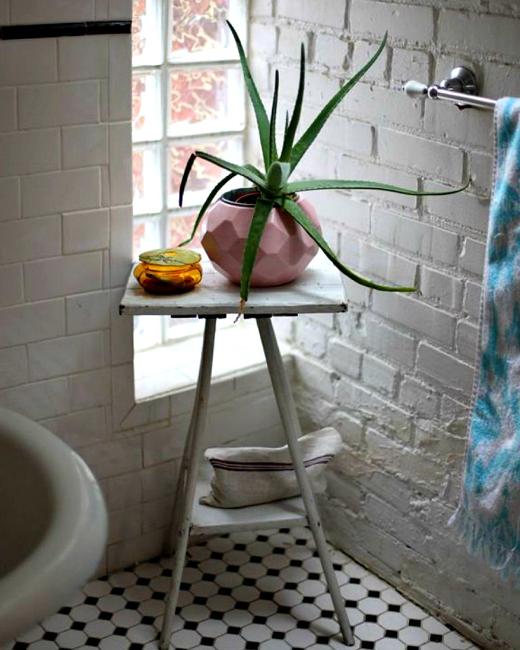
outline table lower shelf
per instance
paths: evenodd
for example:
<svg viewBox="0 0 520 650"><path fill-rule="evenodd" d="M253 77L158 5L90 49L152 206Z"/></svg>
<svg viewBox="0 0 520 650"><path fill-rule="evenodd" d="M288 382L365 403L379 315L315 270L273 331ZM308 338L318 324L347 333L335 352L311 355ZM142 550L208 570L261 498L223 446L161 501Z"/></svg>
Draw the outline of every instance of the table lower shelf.
<svg viewBox="0 0 520 650"><path fill-rule="evenodd" d="M199 502L200 497L209 493L209 479L203 477L198 480L194 506L192 513L191 535L211 535L241 530L254 530L296 527L307 524L304 505L301 496L266 504L256 505L240 508L225 509L208 506Z"/></svg>

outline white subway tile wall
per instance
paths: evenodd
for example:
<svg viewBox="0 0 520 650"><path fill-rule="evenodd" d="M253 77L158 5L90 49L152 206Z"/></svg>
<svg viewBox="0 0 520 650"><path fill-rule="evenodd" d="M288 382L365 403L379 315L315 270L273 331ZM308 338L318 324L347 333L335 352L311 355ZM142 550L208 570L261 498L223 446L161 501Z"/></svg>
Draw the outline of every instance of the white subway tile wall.
<svg viewBox="0 0 520 650"><path fill-rule="evenodd" d="M94 11L96 0L16 0L11 2L11 10L10 15L12 24L23 24L56 23L58 15L61 22L71 22L87 20L93 20L95 16Z"/></svg>
<svg viewBox="0 0 520 650"><path fill-rule="evenodd" d="M56 39L26 39L22 40L0 40L0 56L2 63L0 70L0 86L21 86L25 84L41 84L57 81L57 48Z"/></svg>
<svg viewBox="0 0 520 650"><path fill-rule="evenodd" d="M0 41L0 404L38 420L81 453L103 484L110 512L110 532L107 553L111 570L149 556L151 534L154 549L168 523L171 493L194 392L178 398L164 398L136 405L134 398L132 319L119 317L118 304L132 264L131 104L131 37L123 35L6 41ZM0 0L1 24L80 21L95 19L131 19L132 0L37 0ZM264 430L275 431L280 427L273 396L261 392L259 414L251 418L257 388L265 389L265 372L256 371L247 376L249 400L235 428L226 435L225 418L239 407L236 379L218 385L219 400L211 405L218 415L212 435L223 441ZM102 562L100 574L109 568Z"/></svg>
<svg viewBox="0 0 520 650"><path fill-rule="evenodd" d="M418 199L382 193L316 193L313 197L325 232L346 263L373 277L415 284L421 291L410 296L371 292L346 280L350 311L329 323L301 318L293 325L292 340L299 352L295 367L300 387L299 406L308 426L334 424L342 432L346 451L334 463L328 497L321 498L329 533L335 542L429 607L439 608L449 618L473 625L484 648L517 648L520 635L520 602L494 573L473 560L446 525L457 500L463 465L466 421L473 379L493 151L492 113L474 110L460 112L448 103L411 101L399 88L404 80L441 81L456 64L472 63L483 82L483 96L520 95L520 10L517 3L449 0L398 1L332 0L328 2L251 0L251 34L264 42L252 48L252 67L262 73L258 80L265 98L271 97L275 68L280 70L284 106L291 107L297 79L299 42L305 41L309 65L304 122L308 124L323 102L366 61L387 29L390 38L380 62L340 105L329 125L322 130L314 150L302 162L301 176L371 179L417 188L440 189L459 184L470 174L473 184L456 196ZM256 142L251 119L251 142Z"/></svg>
<svg viewBox="0 0 520 650"><path fill-rule="evenodd" d="M62 128L63 164L63 168L75 168L108 164L108 128L106 124L96 124L92 125L87 125L68 127Z"/></svg>
<svg viewBox="0 0 520 650"><path fill-rule="evenodd" d="M62 211L70 211L89 208L96 208L100 206L101 202L100 171L98 167L38 174L30 174L21 176L22 213L24 217L32 217Z"/></svg>

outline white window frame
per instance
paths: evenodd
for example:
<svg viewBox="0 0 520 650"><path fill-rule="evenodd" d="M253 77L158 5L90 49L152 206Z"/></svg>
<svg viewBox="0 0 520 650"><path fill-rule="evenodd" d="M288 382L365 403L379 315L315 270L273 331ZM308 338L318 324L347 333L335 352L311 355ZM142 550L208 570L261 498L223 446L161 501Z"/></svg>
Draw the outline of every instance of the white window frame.
<svg viewBox="0 0 520 650"><path fill-rule="evenodd" d="M145 316L137 324L143 333L140 338L156 342L147 348L134 337L134 365L136 401L148 400L177 391L190 389L195 383L196 358L188 352L196 349L199 344L203 323L196 320L177 320L174 327L170 318ZM162 208L161 212L134 214L134 221L150 218L158 220L160 246L166 246L169 239L169 220L172 215L183 216L193 214L197 206L181 209L168 206L169 183L168 164L168 144L172 142L185 143L209 142L225 138L241 139L242 156L246 147L247 129L247 117L245 88L242 88L242 100L244 104L244 128L219 132L195 132L191 135L181 136L168 135L170 81L169 76L172 69L195 69L210 66L239 68L239 60L234 43L229 57L215 56L200 57L197 61L181 60L173 61L169 59L171 13L171 0L156 0L160 6L162 25L162 63L154 65L132 63L132 72L154 72L159 75L161 110L161 138L157 140L143 140L133 139L133 147L156 145L160 147L160 165ZM216 347L214 376L224 378L263 363L263 357L254 322L242 320L239 325L234 325L232 333L222 332L220 336L222 350L229 347L231 335L234 349L238 346L241 350L241 354L232 355L235 361L231 361L229 354L219 353L219 343ZM235 0L244 16L239 27L242 41L247 49L248 0ZM182 370L169 360L185 358L187 354L192 357L191 367L181 363ZM233 326L233 318L218 322L220 330Z"/></svg>

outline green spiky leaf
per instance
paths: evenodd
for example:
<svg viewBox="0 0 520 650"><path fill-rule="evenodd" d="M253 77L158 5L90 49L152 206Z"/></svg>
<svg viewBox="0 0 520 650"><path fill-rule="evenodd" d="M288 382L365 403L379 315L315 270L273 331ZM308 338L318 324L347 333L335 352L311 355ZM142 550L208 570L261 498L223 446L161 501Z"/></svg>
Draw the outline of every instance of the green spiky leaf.
<svg viewBox="0 0 520 650"><path fill-rule="evenodd" d="M265 181L262 177L252 170L251 166L247 165L239 165L235 164L203 151L196 151L195 155L220 167L243 177L250 181L262 189L267 189Z"/></svg>
<svg viewBox="0 0 520 650"><path fill-rule="evenodd" d="M250 171L256 174L264 181L265 181L266 177L265 173L260 170L255 166L252 164L244 164L244 167Z"/></svg>
<svg viewBox="0 0 520 650"><path fill-rule="evenodd" d="M290 163L275 161L271 165L268 171L267 178L267 187L270 194L277 195L284 193L290 171Z"/></svg>
<svg viewBox="0 0 520 650"><path fill-rule="evenodd" d="M468 187L469 181L463 187L447 190L439 191L415 190L389 184L370 181L354 180L310 180L288 183L285 190L287 194L292 193L316 190L341 189L350 190L372 190L385 191L407 195L416 196L436 196L454 194L462 191Z"/></svg>
<svg viewBox="0 0 520 650"><path fill-rule="evenodd" d="M247 90L254 110L257 123L264 163L266 170L269 168L269 134L270 130L269 121L265 108L249 68L243 46L237 33L232 24L226 20L236 44L239 55L242 70Z"/></svg>
<svg viewBox="0 0 520 650"><path fill-rule="evenodd" d="M292 171L314 141L332 113L346 95L364 75L376 61L382 52L386 44L387 36L386 32L384 37L376 52L365 66L364 66L346 83L341 88L329 101L307 129L292 149L290 157Z"/></svg>
<svg viewBox="0 0 520 650"><path fill-rule="evenodd" d="M294 107L290 122L286 128L282 151L280 158L283 161L289 161L291 158L291 153L297 129L300 119L303 101L305 78L305 50L304 45L302 42L300 53L300 64L299 83Z"/></svg>
<svg viewBox="0 0 520 650"><path fill-rule="evenodd" d="M189 158L184 169L179 189L179 207L182 207L184 194L185 189L188 178L194 163L197 157L196 153L192 153Z"/></svg>
<svg viewBox="0 0 520 650"><path fill-rule="evenodd" d="M190 237L180 243L179 246L184 246L192 241L200 224L201 221L216 195L222 188L226 184L237 175L234 173L230 173L217 183L208 195L205 200L199 211L193 226Z"/></svg>
<svg viewBox="0 0 520 650"><path fill-rule="evenodd" d="M276 120L278 99L279 83L279 73L276 69L275 76L275 81L273 98L270 121L269 156L269 164L270 164L278 159L278 155L276 141Z"/></svg>
<svg viewBox="0 0 520 650"><path fill-rule="evenodd" d="M354 281L366 287L382 291L397 292L409 292L417 290L413 287L407 287L383 285L376 283L369 279L360 275L342 263L336 256L328 244L319 231L310 220L306 214L295 201L286 197L283 199L276 199L275 203L291 215L305 230L316 243L332 263L345 275Z"/></svg>
<svg viewBox="0 0 520 650"><path fill-rule="evenodd" d="M258 250L267 219L273 207L273 201L260 196L256 203L247 238L244 250L242 263L240 288L241 306L241 312L248 297L251 277Z"/></svg>

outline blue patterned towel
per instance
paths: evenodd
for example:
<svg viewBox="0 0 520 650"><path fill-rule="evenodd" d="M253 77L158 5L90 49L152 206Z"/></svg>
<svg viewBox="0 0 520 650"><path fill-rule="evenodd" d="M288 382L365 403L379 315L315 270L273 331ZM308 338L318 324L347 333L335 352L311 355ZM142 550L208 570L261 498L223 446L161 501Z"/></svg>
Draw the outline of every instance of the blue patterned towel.
<svg viewBox="0 0 520 650"><path fill-rule="evenodd" d="M520 98L505 98L498 101L495 110L495 175L487 243L483 299L481 311L480 367L475 378L464 481L460 504L450 523L458 527L472 552L484 559L494 568L500 570L504 579L511 578L520 587Z"/></svg>

